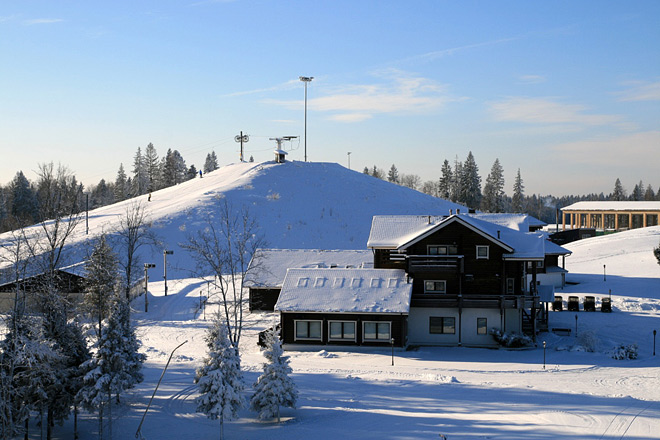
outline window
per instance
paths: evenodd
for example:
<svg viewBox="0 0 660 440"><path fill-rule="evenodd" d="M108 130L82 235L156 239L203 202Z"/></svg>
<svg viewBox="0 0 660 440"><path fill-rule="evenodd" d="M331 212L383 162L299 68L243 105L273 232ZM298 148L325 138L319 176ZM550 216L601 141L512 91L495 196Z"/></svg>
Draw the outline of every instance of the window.
<svg viewBox="0 0 660 440"><path fill-rule="evenodd" d="M304 321L295 321L295 328L296 332L295 337L296 340L321 340L321 333L322 321Z"/></svg>
<svg viewBox="0 0 660 440"><path fill-rule="evenodd" d="M514 294L515 290L515 279L513 278L507 278L506 281L506 293L509 294Z"/></svg>
<svg viewBox="0 0 660 440"><path fill-rule="evenodd" d="M536 261L536 268L538 269L542 269L544 266L544 262L542 261ZM527 262L527 266L530 271L533 267L533 262L529 261L531 262Z"/></svg>
<svg viewBox="0 0 660 440"><path fill-rule="evenodd" d="M487 330L487 318L477 318L477 334L480 335L485 335L488 333Z"/></svg>
<svg viewBox="0 0 660 440"><path fill-rule="evenodd" d="M391 322L363 322L363 327L364 341L382 341L389 342L391 337Z"/></svg>
<svg viewBox="0 0 660 440"><path fill-rule="evenodd" d="M487 245L477 245L476 248L476 258L479 259L488 259L489 257L489 246Z"/></svg>
<svg viewBox="0 0 660 440"><path fill-rule="evenodd" d="M429 317L429 334L455 334L455 317Z"/></svg>
<svg viewBox="0 0 660 440"><path fill-rule="evenodd" d="M458 255L458 247L455 245L431 245L427 247L428 255Z"/></svg>
<svg viewBox="0 0 660 440"><path fill-rule="evenodd" d="M329 340L333 340L337 341L342 340L356 341L356 336L355 332L356 324L354 321L329 321Z"/></svg>
<svg viewBox="0 0 660 440"><path fill-rule="evenodd" d="M424 283L424 293L446 293L446 281L442 280L425 280Z"/></svg>

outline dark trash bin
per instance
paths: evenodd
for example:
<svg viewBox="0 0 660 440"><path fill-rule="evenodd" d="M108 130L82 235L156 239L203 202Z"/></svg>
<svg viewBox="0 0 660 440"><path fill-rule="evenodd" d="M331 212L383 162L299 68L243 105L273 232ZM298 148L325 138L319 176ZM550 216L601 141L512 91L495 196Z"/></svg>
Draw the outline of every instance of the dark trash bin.
<svg viewBox="0 0 660 440"><path fill-rule="evenodd" d="M592 296L585 296L583 305L584 311L588 311L595 312L596 309L595 304L595 298Z"/></svg>
<svg viewBox="0 0 660 440"><path fill-rule="evenodd" d="M563 309L563 300L562 296L555 296L552 305L552 310L555 311L562 311Z"/></svg>
<svg viewBox="0 0 660 440"><path fill-rule="evenodd" d="M579 297L575 296L570 296L568 297L567 310L570 311L579 311Z"/></svg>
<svg viewBox="0 0 660 440"><path fill-rule="evenodd" d="M611 305L611 298L607 297L609 298L602 298L601 303L601 312L605 312L610 313L612 312Z"/></svg>

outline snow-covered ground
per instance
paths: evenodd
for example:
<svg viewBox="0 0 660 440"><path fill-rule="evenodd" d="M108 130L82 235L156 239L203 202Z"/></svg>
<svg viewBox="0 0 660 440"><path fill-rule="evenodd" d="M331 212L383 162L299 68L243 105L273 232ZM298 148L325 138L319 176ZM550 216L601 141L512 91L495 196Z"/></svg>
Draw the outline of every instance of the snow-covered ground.
<svg viewBox="0 0 660 440"><path fill-rule="evenodd" d="M573 253L567 260L569 286L559 295L595 295L598 300L612 291L613 313L550 312L550 326L573 328L572 336L541 334L536 348L521 351L430 347L394 352L394 367L390 349L355 352L320 350L288 353L299 393L297 409L283 409L282 424L258 421L255 414L244 409L239 420L224 424L227 439L311 439L361 438L396 439L478 439L660 439L660 342L657 356L653 356L653 329L660 327L660 269L651 251L660 241L660 226L585 240L567 246ZM219 439L220 425L195 412L193 375L205 354L204 337L212 311L218 307L213 295L205 313L199 309L200 296L207 296L207 283L184 277L185 270L168 270L169 295L165 298L163 281L150 282L149 313L144 313L144 296L133 302L133 317L148 360L144 366L145 381L126 393L123 406L114 409L113 438L133 438L172 349L187 340L175 353L141 429L145 439ZM152 197L151 215L159 217L162 235L180 241L182 229L191 230L196 222L191 212L209 201L207 189L199 180L157 193ZM258 332L278 321L276 313L247 313L241 349L247 397L264 361L256 342ZM305 247L341 214L338 231L348 224L351 210L364 217L360 205L342 206L340 201L330 201L296 226L303 231L291 247ZM259 166L239 165L234 176L213 178L226 180L225 186L214 191L228 195L231 186L247 194L259 184ZM273 204L285 203L294 213L304 211L295 200L286 201L280 181L279 198L255 199L253 206L267 217ZM361 243L334 231L321 242L325 248L365 248L366 235ZM638 343L640 356L634 360L613 360L609 353L614 346ZM82 413L78 424L83 439L97 438L96 415ZM95 211L94 228L101 228L118 210ZM63 427L55 427L55 439L72 439L73 423L68 420ZM418 208L397 206L397 213L424 214L422 205L428 201L420 199ZM582 334L596 340L594 353L580 348ZM186 264L184 252L177 249L173 262L180 267ZM31 438L39 438L38 428L33 424ZM189 197L183 198L176 188L187 190ZM290 228L285 225L276 230L285 235ZM372 206L367 196L361 198L365 206ZM275 187L276 179L262 184ZM241 179L250 172L257 177ZM579 334L575 338L576 314ZM374 179L374 192L381 182ZM546 344L544 370L543 340ZM284 243L287 237L276 238Z"/></svg>

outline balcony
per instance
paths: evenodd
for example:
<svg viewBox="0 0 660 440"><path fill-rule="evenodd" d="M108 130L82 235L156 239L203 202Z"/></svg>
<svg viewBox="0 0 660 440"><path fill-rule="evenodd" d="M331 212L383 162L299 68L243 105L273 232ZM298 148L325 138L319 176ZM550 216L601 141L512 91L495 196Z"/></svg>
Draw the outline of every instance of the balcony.
<svg viewBox="0 0 660 440"><path fill-rule="evenodd" d="M503 309L525 309L540 308L540 296L518 295L467 295L429 294L417 294L412 296L411 302L411 306L416 307L460 308L480 308Z"/></svg>
<svg viewBox="0 0 660 440"><path fill-rule="evenodd" d="M463 273L463 256L461 255L448 256L442 255L412 255L407 257L408 264L407 273L412 274L423 272L440 272Z"/></svg>

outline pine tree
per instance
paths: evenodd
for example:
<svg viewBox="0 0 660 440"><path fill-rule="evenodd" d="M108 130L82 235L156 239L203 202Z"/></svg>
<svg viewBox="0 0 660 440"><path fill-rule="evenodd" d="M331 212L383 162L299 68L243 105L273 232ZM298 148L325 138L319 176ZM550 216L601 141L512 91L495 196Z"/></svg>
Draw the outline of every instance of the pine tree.
<svg viewBox="0 0 660 440"><path fill-rule="evenodd" d="M263 353L268 362L263 364L264 372L253 386L255 391L251 399L250 408L258 413L260 419L269 419L276 416L279 424L280 420L280 406L295 408L298 393L295 384L289 376L292 372L288 356L284 356L278 332L271 330L266 332L266 347Z"/></svg>
<svg viewBox="0 0 660 440"><path fill-rule="evenodd" d="M107 318L115 301L115 290L117 286L118 278L118 260L116 255L107 242L106 235L102 234L98 239L86 266L85 287L85 294L83 298L83 307L98 321L97 338L101 338L102 323L103 319Z"/></svg>
<svg viewBox="0 0 660 440"><path fill-rule="evenodd" d="M504 184L503 169L497 157L486 180L481 205L482 209L487 212L492 212L494 213L503 212L504 208Z"/></svg>
<svg viewBox="0 0 660 440"><path fill-rule="evenodd" d="M397 169L395 165L393 163L387 175L387 179L389 182L398 184L399 182L399 174Z"/></svg>
<svg viewBox="0 0 660 440"><path fill-rule="evenodd" d="M376 165L374 165L371 174L371 176L381 179L383 178L383 171L379 169L378 169Z"/></svg>
<svg viewBox="0 0 660 440"><path fill-rule="evenodd" d="M28 223L32 223L38 217L37 208L37 201L35 192L30 183L21 170L19 171L10 184L10 192L12 196L11 209L10 211L13 216L19 220L23 220Z"/></svg>
<svg viewBox="0 0 660 440"><path fill-rule="evenodd" d="M447 159L445 159L441 168L441 176L438 182L438 197L446 200L450 200L451 194L453 175L451 166Z"/></svg>
<svg viewBox="0 0 660 440"><path fill-rule="evenodd" d="M450 194L450 200L453 202L457 202L462 203L463 191L464 184L463 179L463 164L455 158L454 164L452 184Z"/></svg>
<svg viewBox="0 0 660 440"><path fill-rule="evenodd" d="M237 348L232 346L229 340L226 326L223 322L221 316L217 315L209 330L206 339L208 349L207 358L204 359L203 366L197 370L195 380L199 387L200 395L196 400L197 412L205 413L210 420L220 419L221 429L221 439L224 438L224 420L235 420L238 416L238 410L244 407L245 403L241 393L244 387L240 367L240 360Z"/></svg>
<svg viewBox="0 0 660 440"><path fill-rule="evenodd" d="M203 170L204 174L208 173L217 169L218 169L218 160L215 152L213 151L210 153L208 153L204 164Z"/></svg>
<svg viewBox="0 0 660 440"><path fill-rule="evenodd" d="M131 191L134 197L147 193L149 184L149 178L145 163L145 159L141 152L141 148L139 146L136 153L134 157L132 186Z"/></svg>
<svg viewBox="0 0 660 440"><path fill-rule="evenodd" d="M114 191L115 201L121 201L125 200L128 196L129 189L127 176L122 163L121 162L118 170L116 179L115 180Z"/></svg>
<svg viewBox="0 0 660 440"><path fill-rule="evenodd" d="M363 170L363 174L370 175L370 173L369 168L365 166Z"/></svg>
<svg viewBox="0 0 660 440"><path fill-rule="evenodd" d="M123 367L117 380L120 389L124 390L132 388L137 384L143 382L142 366L146 359L146 355L139 352L140 342L137 338L134 328L130 319L130 303L124 298L119 298L116 305L115 313L121 326L122 335ZM119 404L119 392L117 392L117 401Z"/></svg>
<svg viewBox="0 0 660 440"><path fill-rule="evenodd" d="M191 180L197 177L198 172L194 164L191 164L187 171L186 176L186 180Z"/></svg>
<svg viewBox="0 0 660 440"><path fill-rule="evenodd" d="M249 162L252 163L254 162L254 157L251 155L249 159Z"/></svg>
<svg viewBox="0 0 660 440"><path fill-rule="evenodd" d="M646 189L644 193L644 200L647 201L651 201L655 200L656 196L656 195L651 185L649 184Z"/></svg>
<svg viewBox="0 0 660 440"><path fill-rule="evenodd" d="M619 178L617 178L615 182L615 184L613 192L610 197L610 200L617 201L621 201L626 200L626 196L625 191L623 187Z"/></svg>
<svg viewBox="0 0 660 440"><path fill-rule="evenodd" d="M481 189L481 176L480 178L478 167L471 151L470 151L462 167L460 178L461 182L461 196L459 200L470 208L479 208L482 196Z"/></svg>
<svg viewBox="0 0 660 440"><path fill-rule="evenodd" d="M518 169L513 189L512 205L512 209L514 213L522 213L523 211L524 186L521 176L520 169Z"/></svg>

